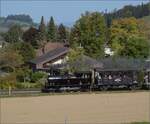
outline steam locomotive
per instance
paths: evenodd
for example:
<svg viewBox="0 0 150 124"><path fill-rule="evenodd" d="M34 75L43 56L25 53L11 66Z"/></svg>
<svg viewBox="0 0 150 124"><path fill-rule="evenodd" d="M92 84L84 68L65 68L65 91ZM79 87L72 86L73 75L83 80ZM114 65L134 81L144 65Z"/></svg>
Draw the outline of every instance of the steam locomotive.
<svg viewBox="0 0 150 124"><path fill-rule="evenodd" d="M46 82L45 81L45 85L42 89L43 92L54 92L73 91L96 91L98 90L105 91L109 89L124 88L132 90L140 89L143 88L150 89L150 70L132 69L123 69L125 70L116 69L110 70L112 69L107 69L103 70L98 68L96 68L91 71L88 71L76 72L73 74L64 74L62 75L54 73L49 75Z"/></svg>

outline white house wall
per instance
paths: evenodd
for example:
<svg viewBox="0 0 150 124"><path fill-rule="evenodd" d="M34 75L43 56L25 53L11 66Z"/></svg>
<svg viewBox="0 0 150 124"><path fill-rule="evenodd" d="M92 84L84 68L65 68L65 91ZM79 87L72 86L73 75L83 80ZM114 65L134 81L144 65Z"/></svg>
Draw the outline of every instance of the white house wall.
<svg viewBox="0 0 150 124"><path fill-rule="evenodd" d="M68 58L68 56L64 57L66 58L56 60L56 61L51 64L53 65L62 64L67 62Z"/></svg>
<svg viewBox="0 0 150 124"><path fill-rule="evenodd" d="M63 63L63 59L60 59L52 63L54 65L58 64L62 64Z"/></svg>

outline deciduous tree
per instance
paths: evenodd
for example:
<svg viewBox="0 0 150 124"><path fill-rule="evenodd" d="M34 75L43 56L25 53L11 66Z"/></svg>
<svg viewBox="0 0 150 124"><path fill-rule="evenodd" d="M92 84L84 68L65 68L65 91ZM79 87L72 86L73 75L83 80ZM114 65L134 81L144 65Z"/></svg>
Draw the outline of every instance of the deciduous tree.
<svg viewBox="0 0 150 124"><path fill-rule="evenodd" d="M22 30L20 26L19 25L15 25L11 27L6 34L5 37L4 37L7 42L12 43L18 42L22 40L23 31Z"/></svg>
<svg viewBox="0 0 150 124"><path fill-rule="evenodd" d="M122 19L114 20L110 29L111 39L111 45L114 52L116 56L124 56L136 58L144 58L148 57L149 53L149 51L150 47L146 37L144 37L144 32L143 34L140 30L140 23L137 19L133 18L124 18L126 19Z"/></svg>
<svg viewBox="0 0 150 124"><path fill-rule="evenodd" d="M105 37L105 33L106 27L104 17L100 14L102 13L96 12L92 13L86 12L87 13L83 14L79 20L77 20L71 32L70 41L71 41L70 44L76 44L80 45L84 48L85 52L85 54L95 58L100 57L104 55L104 51Z"/></svg>
<svg viewBox="0 0 150 124"><path fill-rule="evenodd" d="M16 68L19 68L23 63L23 59L21 55L20 56L19 52L13 49L12 48L11 46L7 46L6 48L0 50L0 65L1 69L3 67L8 67L12 69L14 71L16 71Z"/></svg>

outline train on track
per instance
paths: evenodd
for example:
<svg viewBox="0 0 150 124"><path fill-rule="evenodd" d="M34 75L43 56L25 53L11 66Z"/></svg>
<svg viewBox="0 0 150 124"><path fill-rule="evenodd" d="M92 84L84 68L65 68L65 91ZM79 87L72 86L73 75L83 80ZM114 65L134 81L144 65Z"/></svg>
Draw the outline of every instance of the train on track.
<svg viewBox="0 0 150 124"><path fill-rule="evenodd" d="M45 81L45 85L42 89L42 92L54 92L73 91L105 91L111 89L122 89L120 88L133 90L145 88L146 89L150 89L150 70L144 69L102 69L96 68L90 71L79 71L72 74L66 74L62 75L54 73L48 76L46 83Z"/></svg>

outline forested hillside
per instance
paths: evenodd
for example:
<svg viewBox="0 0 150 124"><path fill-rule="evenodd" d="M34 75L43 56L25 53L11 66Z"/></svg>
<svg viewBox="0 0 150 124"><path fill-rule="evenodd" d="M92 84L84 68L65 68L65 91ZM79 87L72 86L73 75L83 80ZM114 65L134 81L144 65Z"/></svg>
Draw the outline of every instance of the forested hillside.
<svg viewBox="0 0 150 124"><path fill-rule="evenodd" d="M9 15L6 17L6 21L9 20L15 20L28 23L30 24L34 23L33 22L32 18L28 15L23 15L25 14L21 15Z"/></svg>
<svg viewBox="0 0 150 124"><path fill-rule="evenodd" d="M134 17L138 19L139 18L146 17L144 16L149 16L150 14L150 2L146 4L141 3L143 4L135 6L129 5L125 6L121 9L117 10L116 9L112 12L108 13L106 12L104 15L108 26L110 26L111 23L113 19L123 18L130 17Z"/></svg>
<svg viewBox="0 0 150 124"><path fill-rule="evenodd" d="M31 25L36 26L37 26L37 24L33 22L32 18L28 15L23 15L25 14L21 15L9 15L6 17L0 17L0 32L4 32L8 31L8 29L12 26L17 24L18 25L19 25L25 30L31 26Z"/></svg>

